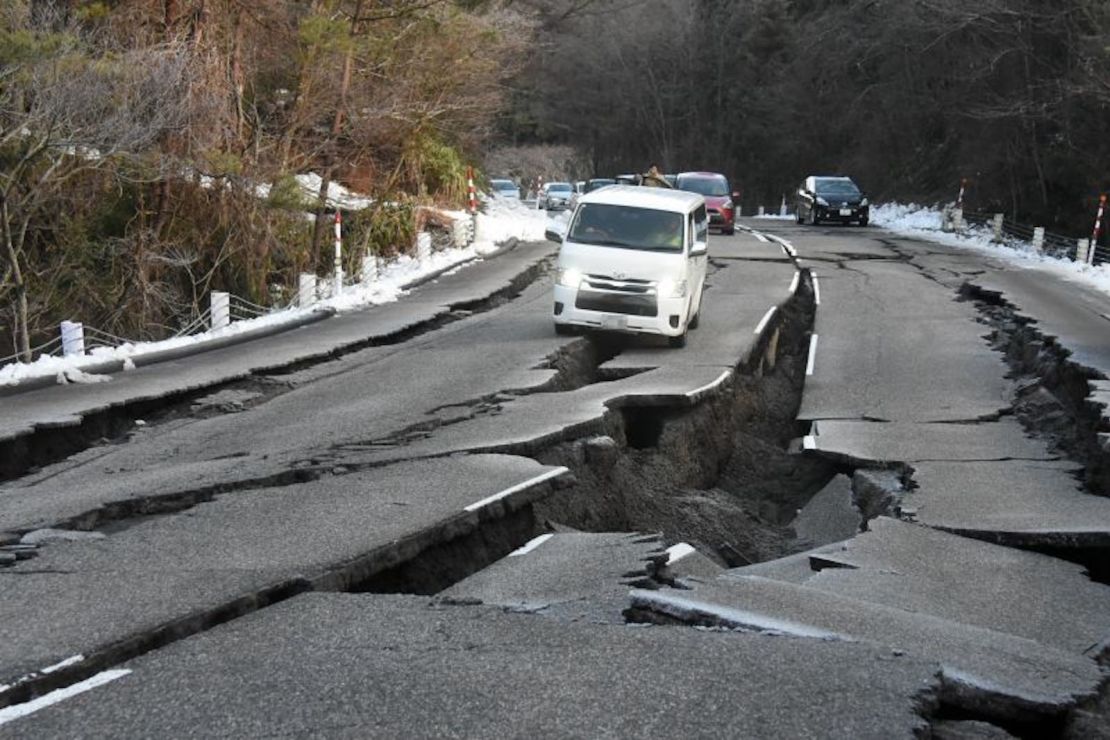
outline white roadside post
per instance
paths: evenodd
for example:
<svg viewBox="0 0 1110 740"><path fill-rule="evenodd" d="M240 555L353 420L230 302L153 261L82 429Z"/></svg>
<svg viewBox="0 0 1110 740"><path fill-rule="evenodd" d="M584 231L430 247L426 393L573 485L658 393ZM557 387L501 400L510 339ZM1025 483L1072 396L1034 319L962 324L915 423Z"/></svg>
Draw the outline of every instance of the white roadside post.
<svg viewBox="0 0 1110 740"><path fill-rule="evenodd" d="M1032 242L1034 250L1039 253L1043 253L1045 238L1045 227L1035 227L1034 229Z"/></svg>
<svg viewBox="0 0 1110 740"><path fill-rule="evenodd" d="M79 322L63 321L60 326L63 352L63 356L79 356L85 354L83 329L83 324Z"/></svg>
<svg viewBox="0 0 1110 740"><path fill-rule="evenodd" d="M761 217L765 215L765 210L764 206L760 205L758 208L757 214L760 218Z"/></svg>
<svg viewBox="0 0 1110 740"><path fill-rule="evenodd" d="M1003 240L1004 214L1000 213L996 213L993 217L992 227L993 233L993 243L1001 243Z"/></svg>
<svg viewBox="0 0 1110 740"><path fill-rule="evenodd" d="M212 291L210 295L210 328L214 330L223 328L230 325L230 296L228 292Z"/></svg>
<svg viewBox="0 0 1110 740"><path fill-rule="evenodd" d="M1084 264L1088 262L1088 253L1090 242L1088 238L1078 238L1077 243L1076 262Z"/></svg>
<svg viewBox="0 0 1110 740"><path fill-rule="evenodd" d="M786 199L785 195L783 195L779 211L779 215L782 217L786 217L788 214L788 208Z"/></svg>
<svg viewBox="0 0 1110 740"><path fill-rule="evenodd" d="M299 277L298 292L298 305L302 308L307 308L312 306L316 303L317 295L317 276L312 273L301 273Z"/></svg>
<svg viewBox="0 0 1110 740"><path fill-rule="evenodd" d="M378 280L379 273L377 256L368 250L362 261L361 276L361 281L365 287Z"/></svg>
<svg viewBox="0 0 1110 740"><path fill-rule="evenodd" d="M961 233L965 230L965 225L963 213L964 213L962 208L956 208L953 212L953 230L957 233Z"/></svg>
<svg viewBox="0 0 1110 740"><path fill-rule="evenodd" d="M343 278L342 259L341 212L337 208L335 216L335 222L334 226L335 232L334 280L333 289L333 297L338 297L342 295L343 289Z"/></svg>
<svg viewBox="0 0 1110 740"><path fill-rule="evenodd" d="M416 246L417 258L422 262L427 262L432 257L432 240L431 235L427 232L421 232L417 234Z"/></svg>

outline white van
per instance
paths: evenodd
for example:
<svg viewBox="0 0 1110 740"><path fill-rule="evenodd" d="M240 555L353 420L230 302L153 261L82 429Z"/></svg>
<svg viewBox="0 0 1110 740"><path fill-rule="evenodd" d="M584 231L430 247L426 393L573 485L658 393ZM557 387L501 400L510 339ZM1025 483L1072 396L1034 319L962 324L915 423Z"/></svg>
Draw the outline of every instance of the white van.
<svg viewBox="0 0 1110 740"><path fill-rule="evenodd" d="M635 186L610 186L582 196L573 214L559 252L553 316L557 333L564 334L577 327L667 336L672 347L685 346L687 330L697 327L707 266L708 215L704 198L696 193ZM560 241L559 234L549 233L548 237Z"/></svg>

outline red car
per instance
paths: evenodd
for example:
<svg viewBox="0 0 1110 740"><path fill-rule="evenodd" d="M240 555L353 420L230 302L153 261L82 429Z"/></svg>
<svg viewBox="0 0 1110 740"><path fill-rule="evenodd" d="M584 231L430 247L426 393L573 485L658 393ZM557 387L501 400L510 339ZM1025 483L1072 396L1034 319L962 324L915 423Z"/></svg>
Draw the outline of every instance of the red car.
<svg viewBox="0 0 1110 740"><path fill-rule="evenodd" d="M730 235L735 234L735 220L736 212L735 201L739 199L739 193L732 191L727 178L720 173L706 172L685 172L677 175L675 187L680 190L694 192L703 195L710 215L710 227L720 229L723 234Z"/></svg>

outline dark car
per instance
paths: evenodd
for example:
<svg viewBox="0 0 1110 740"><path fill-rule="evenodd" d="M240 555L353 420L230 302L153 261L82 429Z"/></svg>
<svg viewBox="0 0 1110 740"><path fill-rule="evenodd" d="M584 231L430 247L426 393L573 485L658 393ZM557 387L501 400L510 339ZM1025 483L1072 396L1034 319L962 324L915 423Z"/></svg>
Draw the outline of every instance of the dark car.
<svg viewBox="0 0 1110 740"><path fill-rule="evenodd" d="M595 178L587 181L584 186L584 193L589 193L606 186L612 185L616 184L616 180L609 178Z"/></svg>
<svg viewBox="0 0 1110 740"><path fill-rule="evenodd" d="M685 172L677 175L675 187L680 190L697 193L704 197L710 217L710 227L719 229L723 234L730 235L735 234L735 218L736 212L734 199L739 199L739 193L731 191L728 179L722 174L710 172Z"/></svg>
<svg viewBox="0 0 1110 740"><path fill-rule="evenodd" d="M798 223L816 224L825 221L833 221L843 223L855 222L862 226L869 225L869 202L861 190L851 178L840 176L809 176L799 187L796 196L796 219Z"/></svg>

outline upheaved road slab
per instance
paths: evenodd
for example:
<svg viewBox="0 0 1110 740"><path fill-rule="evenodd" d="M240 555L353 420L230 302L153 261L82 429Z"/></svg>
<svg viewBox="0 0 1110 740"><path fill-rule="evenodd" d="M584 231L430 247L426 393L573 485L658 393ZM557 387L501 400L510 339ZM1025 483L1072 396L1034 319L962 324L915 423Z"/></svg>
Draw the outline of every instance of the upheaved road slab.
<svg viewBox="0 0 1110 740"><path fill-rule="evenodd" d="M269 588L343 588L416 556L419 552L474 530L483 519L496 519L546 494L562 472L523 458L499 456L468 456L404 464L353 474L330 477L302 485L227 494L179 514L143 521L101 540L47 545L38 557L0 571L0 684L13 683L15 679L76 654L95 656L129 640L165 631L196 631L203 616L238 600L250 601Z"/></svg>
<svg viewBox="0 0 1110 740"><path fill-rule="evenodd" d="M925 725L916 712L933 688L937 665L861 643L829 642L675 629L573 624L485 607L429 607L418 598L307 594L124 665L130 675L0 728L0 736L69 737L80 735L233 737L318 734L333 737L627 737L642 736L881 739L917 737Z"/></svg>
<svg viewBox="0 0 1110 740"><path fill-rule="evenodd" d="M689 591L633 591L632 608L695 624L707 624L810 638L814 642L843 640L877 644L941 664L947 701L984 712L993 705L1000 714L1021 715L1025 712L1055 714L1096 690L1103 676L1093 660L1033 641L1000 632L825 592L797 584L756 577L723 577Z"/></svg>
<svg viewBox="0 0 1110 740"><path fill-rule="evenodd" d="M1096 657L1110 636L1110 589L1089 580L1080 566L1040 554L990 544L883 517L872 521L869 530L835 548L824 548L821 553L822 569L804 582L807 587L1020 636L1075 653Z"/></svg>
<svg viewBox="0 0 1110 740"><path fill-rule="evenodd" d="M659 536L624 533L545 533L498 562L436 595L449 600L470 600L512 608L516 610L569 619L623 624L622 611L627 605L629 587L648 578L651 560L666 561Z"/></svg>

